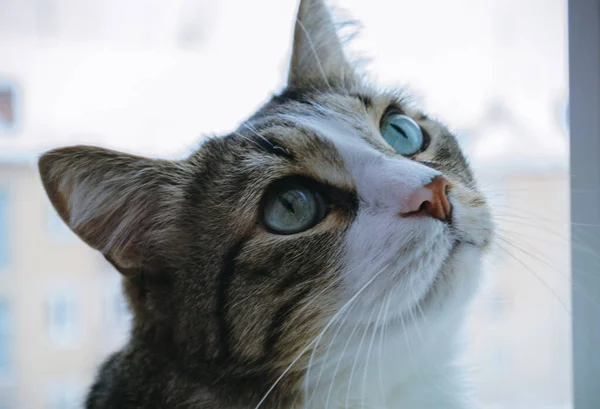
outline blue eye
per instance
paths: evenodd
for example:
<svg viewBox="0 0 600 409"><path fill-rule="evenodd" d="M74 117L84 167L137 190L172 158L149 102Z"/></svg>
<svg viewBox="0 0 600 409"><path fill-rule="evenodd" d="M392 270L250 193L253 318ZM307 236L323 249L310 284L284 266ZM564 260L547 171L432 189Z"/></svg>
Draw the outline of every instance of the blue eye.
<svg viewBox="0 0 600 409"><path fill-rule="evenodd" d="M305 186L298 185L296 186L284 186L273 189L267 197L264 204L263 219L265 226L274 233L287 235L304 231L314 226L324 218L325 214L323 201L319 194Z"/></svg>
<svg viewBox="0 0 600 409"><path fill-rule="evenodd" d="M400 154L408 156L413 155L421 151L423 147L424 137L420 126L411 118L405 115L397 114L390 114L385 117L382 122L380 131L384 139Z"/></svg>

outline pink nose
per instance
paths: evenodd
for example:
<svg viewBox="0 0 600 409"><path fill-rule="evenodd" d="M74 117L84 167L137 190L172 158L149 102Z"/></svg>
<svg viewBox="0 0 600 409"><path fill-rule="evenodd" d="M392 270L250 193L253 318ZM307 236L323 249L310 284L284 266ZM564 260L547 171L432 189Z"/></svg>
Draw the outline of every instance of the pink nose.
<svg viewBox="0 0 600 409"><path fill-rule="evenodd" d="M426 215L442 221L449 220L452 208L447 196L449 191L452 186L450 182L443 176L436 176L427 184L411 193L405 208L407 211L401 213L401 216L406 217L414 215Z"/></svg>

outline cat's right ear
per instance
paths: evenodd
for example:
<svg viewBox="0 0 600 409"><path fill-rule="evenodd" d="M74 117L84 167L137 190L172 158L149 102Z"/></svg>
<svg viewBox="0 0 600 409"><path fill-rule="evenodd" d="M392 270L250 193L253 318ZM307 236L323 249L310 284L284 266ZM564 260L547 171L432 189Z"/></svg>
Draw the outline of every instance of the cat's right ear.
<svg viewBox="0 0 600 409"><path fill-rule="evenodd" d="M295 26L291 61L288 76L288 86L296 88L318 88L329 87L334 83L342 85L350 85L354 78L354 74L351 66L347 60L335 25L324 0L300 0Z"/></svg>
<svg viewBox="0 0 600 409"><path fill-rule="evenodd" d="M77 146L54 150L42 155L38 164L43 185L51 202L64 222L87 244L103 253L108 260L125 276L132 275L141 268L147 255L155 255L157 246L168 241L175 224L172 219L182 195L181 183L185 177L183 169L174 162L149 159L89 146Z"/></svg>

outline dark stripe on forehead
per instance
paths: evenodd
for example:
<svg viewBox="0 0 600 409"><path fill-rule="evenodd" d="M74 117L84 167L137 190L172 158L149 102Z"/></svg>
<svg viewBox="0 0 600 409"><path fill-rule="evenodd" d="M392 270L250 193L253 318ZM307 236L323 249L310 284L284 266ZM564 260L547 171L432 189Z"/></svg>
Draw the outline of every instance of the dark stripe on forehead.
<svg viewBox="0 0 600 409"><path fill-rule="evenodd" d="M235 139L249 148L255 150L259 148L261 152L271 155L274 155L289 160L295 159L295 155L290 149L286 147L277 139L271 136L263 135L260 130L253 127L248 126L247 129L251 130L251 133L242 135L243 134L235 134L229 135L229 138Z"/></svg>
<svg viewBox="0 0 600 409"><path fill-rule="evenodd" d="M280 94L275 96L271 99L270 104L284 104L289 102L306 103L310 104L313 99L314 91L309 89L296 88L294 89L287 89ZM364 94L358 93L354 93L349 95L359 100L367 109L371 108L373 103L371 97ZM342 95L346 94L346 91L341 92Z"/></svg>
<svg viewBox="0 0 600 409"><path fill-rule="evenodd" d="M249 118L249 122L254 120L267 118L275 114L280 113L284 110L288 104L312 104L312 97L314 94L314 90L312 90L301 88L287 88L279 94L272 96L270 100L265 104L253 115Z"/></svg>
<svg viewBox="0 0 600 409"><path fill-rule="evenodd" d="M278 95L272 97L271 103L278 104L284 104L290 102L309 103L311 99L312 91L307 89L299 88L294 88L292 89L288 88Z"/></svg>
<svg viewBox="0 0 600 409"><path fill-rule="evenodd" d="M369 96L362 94L353 94L352 96L360 100L363 105L368 109L372 107L372 100Z"/></svg>
<svg viewBox="0 0 600 409"><path fill-rule="evenodd" d="M283 146L280 141L272 137L264 136L260 134L257 134L255 139L263 148L267 153L281 157L290 160L294 160L294 154L290 149Z"/></svg>

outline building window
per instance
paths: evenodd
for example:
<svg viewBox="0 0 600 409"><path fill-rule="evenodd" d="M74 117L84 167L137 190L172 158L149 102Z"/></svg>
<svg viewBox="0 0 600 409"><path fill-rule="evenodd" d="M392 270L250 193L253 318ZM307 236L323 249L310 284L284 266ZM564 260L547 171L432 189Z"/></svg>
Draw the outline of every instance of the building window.
<svg viewBox="0 0 600 409"><path fill-rule="evenodd" d="M0 135L13 132L16 128L18 121L18 95L17 88L14 83L0 80Z"/></svg>
<svg viewBox="0 0 600 409"><path fill-rule="evenodd" d="M7 191L0 188L0 271L8 265L10 255L9 248L9 238L8 240L9 233L8 228L9 230L8 221L9 220L8 213L8 196Z"/></svg>
<svg viewBox="0 0 600 409"><path fill-rule="evenodd" d="M78 315L77 302L73 294L65 291L53 295L50 299L48 305L48 328L50 340L55 347L60 348L71 348L79 344L81 334L80 321Z"/></svg>
<svg viewBox="0 0 600 409"><path fill-rule="evenodd" d="M10 372L11 366L11 348L12 334L11 327L12 325L10 308L8 300L4 298L0 298L0 378L7 376Z"/></svg>

